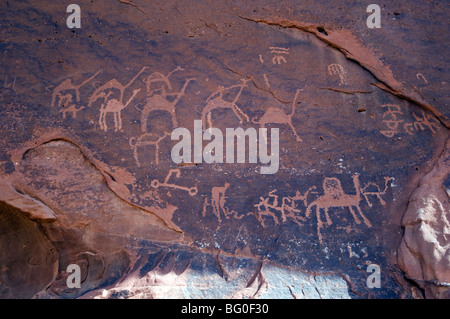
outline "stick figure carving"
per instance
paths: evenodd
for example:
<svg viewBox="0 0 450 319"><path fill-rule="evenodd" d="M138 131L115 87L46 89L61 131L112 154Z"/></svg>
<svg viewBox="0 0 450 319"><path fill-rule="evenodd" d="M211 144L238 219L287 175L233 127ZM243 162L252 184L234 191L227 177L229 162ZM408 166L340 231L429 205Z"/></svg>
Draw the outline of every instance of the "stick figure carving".
<svg viewBox="0 0 450 319"><path fill-rule="evenodd" d="M141 111L141 130L143 133L147 132L147 122L149 114L153 111L165 111L171 114L172 118L172 123L174 127L178 126L176 117L175 106L180 100L183 95L188 84L196 78L187 79L180 92L172 93L167 93L165 86L170 90L172 87L169 78L173 73L179 70L183 70L182 68L178 67L166 76L158 72L153 73L146 79L147 91L147 99L146 104ZM159 89L155 90L151 90L151 84L156 82L163 82ZM171 101L167 98L170 96L175 96L175 100Z"/></svg>
<svg viewBox="0 0 450 319"><path fill-rule="evenodd" d="M308 194L313 193L312 190L316 189L316 186L311 186L303 195L297 190L295 196L283 196L281 200L281 206L279 206L279 196L274 193L278 190L271 191L266 198L260 196L260 202L253 207L257 207L257 212L254 214L263 227L265 227L263 216L267 216L273 218L276 225L280 224L280 219L281 219L281 222L285 222L289 219L301 226L306 219L296 213L301 213L301 210L297 209L298 206L296 202L301 200L306 208L307 204L307 200ZM281 217L279 219L275 212L281 212ZM272 203L269 202L272 197Z"/></svg>
<svg viewBox="0 0 450 319"><path fill-rule="evenodd" d="M361 201L361 190L359 180L359 175L355 174L352 178L356 192L355 196L344 193L340 180L333 177L326 177L323 182L323 188L324 194L309 204L306 211L306 217L310 216L312 207L316 205L317 227L317 231L320 243L322 243L322 237L320 231L322 227L323 223L320 217L320 210L323 209L325 214L327 224L331 226L332 222L328 213L328 210L333 207L348 207L356 223L360 225L361 221L355 213L352 207L356 207L356 209L362 218L367 227L372 227L371 223L364 215L359 205Z"/></svg>
<svg viewBox="0 0 450 319"><path fill-rule="evenodd" d="M107 132L107 126L106 117L107 113L113 113L114 117L114 121L115 131L121 131L122 127L121 111L126 108L129 104L134 98L142 89L134 89L132 95L124 105L120 100L116 99L112 99L108 100L109 94L108 93L105 97L106 102L101 105L100 112L99 120L100 128Z"/></svg>
<svg viewBox="0 0 450 319"><path fill-rule="evenodd" d="M170 136L170 133L166 132L164 132L164 134L156 139L156 140L151 137L155 137L153 133L145 133L136 138L137 137L131 137L129 140L129 144L132 149L133 149L133 154L135 160L139 168L141 166L138 155L138 147L141 147L149 145L154 145L155 147L155 162L158 166L159 162L159 145L162 140L167 136Z"/></svg>
<svg viewBox="0 0 450 319"><path fill-rule="evenodd" d="M286 114L281 108L275 107L271 107L265 111L264 115L257 121L256 119L252 119L253 124L259 124L261 128L264 128L266 124L270 123L279 124L286 124L290 126L295 136L297 141L303 141L297 133L295 128L292 123L292 119L294 115L296 102L299 93L303 89L297 89L296 93L292 102L292 110L290 114Z"/></svg>
<svg viewBox="0 0 450 319"><path fill-rule="evenodd" d="M245 215L238 216L237 212L228 208L226 205L226 192L230 185L228 182L225 182L224 186L218 186L212 187L211 192L211 205L213 210L213 214L217 216L218 222L222 222L221 213L228 219L232 216L236 219L242 219ZM202 216L206 216L207 208L208 204L208 198L206 197L203 205L203 209Z"/></svg>
<svg viewBox="0 0 450 319"><path fill-rule="evenodd" d="M282 209L278 207L278 195L274 194L277 190L270 191L267 198L260 197L260 202L258 203L253 206L257 208L257 212L256 217L263 227L265 227L265 223L263 218L261 217L265 216L272 217L276 225L277 225L281 224L276 214L269 209L280 210ZM272 197L272 204L270 204L269 201Z"/></svg>
<svg viewBox="0 0 450 319"><path fill-rule="evenodd" d="M248 123L249 119L248 117L236 104L242 92L243 88L247 86L248 79L241 79L242 83L243 84L235 85L226 88L223 86L219 86L218 89L207 98L205 107L203 109L201 118L203 127L206 129L205 122L206 117L207 119L209 128L213 127L212 120L212 116L211 112L216 109L231 109L239 120L240 124L244 123L243 122L243 117ZM236 95L232 102L226 101L223 98L223 94L225 90L229 90L237 87L241 88Z"/></svg>
<svg viewBox="0 0 450 319"><path fill-rule="evenodd" d="M212 197L211 201L213 209L213 213L218 217L219 222L221 222L220 212L221 210L223 211L226 218L228 218L226 209L225 205L226 203L226 198L225 193L227 189L228 189L230 185L229 183L225 183L223 187L214 187L211 189L211 193Z"/></svg>
<svg viewBox="0 0 450 319"><path fill-rule="evenodd" d="M345 83L345 79L344 76L345 72L343 68L340 64L330 64L328 67L328 71L330 75L338 75L340 80L340 84L344 84Z"/></svg>

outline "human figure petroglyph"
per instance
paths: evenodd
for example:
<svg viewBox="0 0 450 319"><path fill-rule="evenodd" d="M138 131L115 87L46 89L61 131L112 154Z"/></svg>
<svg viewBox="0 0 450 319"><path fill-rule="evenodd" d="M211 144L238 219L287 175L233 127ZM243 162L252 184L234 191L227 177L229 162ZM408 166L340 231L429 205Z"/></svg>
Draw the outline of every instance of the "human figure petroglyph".
<svg viewBox="0 0 450 319"><path fill-rule="evenodd" d="M230 185L229 183L224 183L226 184L222 187L213 187L211 190L211 204L213 208L213 212L218 218L219 222L221 222L220 212L222 211L224 215L228 218L227 210L225 206L226 202L226 197L225 193L227 189L228 189Z"/></svg>
<svg viewBox="0 0 450 319"><path fill-rule="evenodd" d="M138 148L146 146L151 145L155 146L155 164L158 165L159 163L159 147L160 143L165 137L170 136L171 133L167 132L163 132L165 133L161 136L157 137L156 141L154 138L155 134L153 133L145 133L141 135L138 137L131 137L129 140L129 144L133 151L133 156L135 160L138 167L140 167L141 166L138 155Z"/></svg>
<svg viewBox="0 0 450 319"><path fill-rule="evenodd" d="M230 209L226 206L226 198L227 200L226 192L230 185L227 181L223 186L215 186L211 188L211 203L208 202L208 197L206 197L204 201L203 208L202 217L206 217L207 207L210 206L212 207L213 213L218 219L218 223L222 222L221 214L226 218L224 219L228 219L232 216L235 219L242 219L245 215L238 216L237 212Z"/></svg>
<svg viewBox="0 0 450 319"><path fill-rule="evenodd" d="M77 85L73 84L71 79L67 79L54 88L52 95L51 107L55 107L56 102L59 107L65 105L71 109L76 108L76 107L71 105L67 105L68 95L71 95L70 102L74 101L73 100L73 95L70 93L63 94L62 92L69 91L74 91L75 95L76 103L80 103L80 91L81 87L88 83L98 75L101 71L100 69L92 76L86 80L81 83ZM66 112L72 112L70 109ZM66 114L63 112L63 116Z"/></svg>
<svg viewBox="0 0 450 319"><path fill-rule="evenodd" d="M328 72L331 76L334 75L338 75L340 80L340 84L344 84L345 82L345 78L344 76L345 72L343 67L339 64L330 64L328 67Z"/></svg>
<svg viewBox="0 0 450 319"><path fill-rule="evenodd" d="M294 97L292 103L292 109L290 114L286 114L281 108L275 107L271 107L264 112L263 116L258 120L252 119L253 124L259 124L262 129L269 123L276 124L286 124L290 126L295 136L297 141L303 141L297 133L295 128L292 123L292 119L294 115L295 111L296 103L299 93L303 89L297 89Z"/></svg>
<svg viewBox="0 0 450 319"><path fill-rule="evenodd" d="M172 88L169 78L174 72L184 69L178 67L166 76L158 72L153 73L146 79L147 91L147 100L145 105L141 111L141 130L143 133L147 132L147 123L149 114L153 111L166 111L172 116L172 125L177 128L178 125L176 114L175 107L185 93L187 86L190 82L195 80L195 78L191 78L186 80L180 92L170 93L166 92L166 85L168 89ZM163 82L159 89L153 90L151 88L151 84L156 82ZM175 95L175 99L171 101L167 98Z"/></svg>
<svg viewBox="0 0 450 319"><path fill-rule="evenodd" d="M264 65L264 61L263 58L261 54L259 54L259 59L262 65L263 63Z"/></svg>
<svg viewBox="0 0 450 319"><path fill-rule="evenodd" d="M356 223L360 224L361 222L353 209L354 206L368 228L373 226L363 213L360 207L361 197L361 191L359 179L359 174L356 174L352 177L356 193L353 195L346 194L342 188L340 180L334 177L326 177L323 182L323 195L319 197L309 204L306 210L306 217L309 217L311 213L312 207L316 207L317 227L317 231L320 243L322 242L322 238L320 230L322 228L323 222L320 216L320 210L323 209L325 214L327 225L331 225L332 221L328 213L329 208L339 207L343 208L347 207Z"/></svg>
<svg viewBox="0 0 450 319"><path fill-rule="evenodd" d="M303 211L297 209L297 201L302 201L305 207L307 206L307 198L310 193L313 193L312 190L316 189L316 186L311 186L303 195L297 190L295 196L286 196L282 197L281 202L281 206L279 200L279 196L274 193L278 190L271 191L266 198L260 196L260 202L253 206L257 208L257 212L254 214L263 227L265 227L263 216L271 217L277 225L281 222L285 222L291 220L295 222L301 226L306 219L305 217L297 215ZM278 218L275 212L281 212L281 218ZM272 203L269 202L272 198Z"/></svg>
<svg viewBox="0 0 450 319"><path fill-rule="evenodd" d="M295 214L296 213L300 212L297 208L296 201L301 201L306 208L308 204L308 195L318 193L315 192L316 186L312 186L302 195L297 189L296 195L292 197L287 196L283 198L282 211L282 221L285 222L289 218L293 219L294 221L298 220L305 221L306 219Z"/></svg>
<svg viewBox="0 0 450 319"><path fill-rule="evenodd" d="M194 196L197 194L198 190L196 186L192 187L188 187L182 186L175 184L169 183L169 181L172 175L175 175L176 179L180 177L181 173L180 169L170 169L164 181L165 182L161 182L156 179L151 182L151 186L154 188L164 187L173 188L181 190L186 191L190 194L188 195Z"/></svg>
<svg viewBox="0 0 450 319"><path fill-rule="evenodd" d="M265 227L265 223L263 217L266 216L271 217L274 221L276 225L280 225L280 222L277 215L273 212L270 209L279 211L283 208L279 207L278 206L278 195L274 194L277 190L271 190L273 191L269 192L268 197L264 198L265 197L260 197L260 201L259 203L254 205L257 209L256 217L263 227ZM269 202L272 197L272 203Z"/></svg>
<svg viewBox="0 0 450 319"><path fill-rule="evenodd" d="M263 74L263 77L265 81L265 83L268 89L269 88L270 90L270 84L268 79L267 74Z"/></svg>
<svg viewBox="0 0 450 319"><path fill-rule="evenodd" d="M240 96L243 90L243 88L247 86L246 83L250 80L246 79L241 79L242 84L238 85L234 85L226 88L223 86L219 86L217 90L208 97L206 101L206 104L202 112L201 117L203 127L208 128L213 127L212 120L212 116L211 112L216 109L231 109L239 120L240 124L244 123L243 122L243 117L248 123L249 119L248 116L240 109L236 103ZM238 92L232 102L226 101L223 98L224 91L232 89L237 87L240 88ZM206 118L208 122L208 127L205 126L205 122Z"/></svg>
<svg viewBox="0 0 450 319"><path fill-rule="evenodd" d="M106 105L103 103L100 108L99 123L101 129L107 132L107 128L106 115L109 113L113 113L114 119L114 123L115 131L122 131L122 124L121 111L127 107L135 97L142 89L134 89L132 95L124 105L120 100L116 99L108 99L109 95L105 95Z"/></svg>

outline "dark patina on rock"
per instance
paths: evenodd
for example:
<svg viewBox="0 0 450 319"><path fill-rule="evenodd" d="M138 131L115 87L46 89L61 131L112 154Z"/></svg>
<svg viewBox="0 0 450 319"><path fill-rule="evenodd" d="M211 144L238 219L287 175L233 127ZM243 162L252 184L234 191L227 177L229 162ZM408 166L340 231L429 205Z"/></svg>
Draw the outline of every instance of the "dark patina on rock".
<svg viewBox="0 0 450 319"><path fill-rule="evenodd" d="M298 9L290 2L209 3L194 1L160 5L123 1L109 3L80 1L82 28L67 29L65 4L2 3L1 25L7 25L1 39L4 86L1 92L1 211L0 297L80 298L411 298L448 296L449 270L449 225L448 192L442 191L448 180L448 102L443 85L448 65L437 59L445 47L430 36L433 52L406 41L407 36L429 37L416 16L386 15L390 8L383 8L383 28L369 31L365 24L365 8L355 9L347 2L317 2ZM173 163L170 152L177 141L171 140L171 132L179 126L194 132L194 120L202 120L203 128L215 127L226 133L226 128L279 128L279 170L274 174L260 174L261 163ZM81 266L81 288L67 288L67 268L71 263ZM33 240L33 253L15 250L10 243L13 231L19 242ZM381 287L370 287L368 266L377 265L381 273ZM412 61L423 54L436 57L418 69L411 67ZM407 8L424 9L406 0L395 11L404 13ZM406 19L403 33L394 37L400 19ZM417 46L421 49L415 55L406 51ZM388 44L382 39L398 39L397 44ZM419 224L429 227L428 231L417 230ZM36 266L43 275L35 276ZM425 200L425 208L416 202Z"/></svg>

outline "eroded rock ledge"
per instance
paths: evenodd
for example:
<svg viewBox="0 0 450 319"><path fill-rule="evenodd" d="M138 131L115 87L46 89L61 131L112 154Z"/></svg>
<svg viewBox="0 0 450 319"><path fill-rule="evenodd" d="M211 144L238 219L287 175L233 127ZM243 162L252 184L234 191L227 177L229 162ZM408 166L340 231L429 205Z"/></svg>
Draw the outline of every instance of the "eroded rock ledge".
<svg viewBox="0 0 450 319"><path fill-rule="evenodd" d="M418 187L412 195L402 223L405 228L405 233L399 249L399 265L405 272L408 278L416 282L424 290L427 297L446 299L450 298L450 201L450 141L449 139L435 166L421 179Z"/></svg>

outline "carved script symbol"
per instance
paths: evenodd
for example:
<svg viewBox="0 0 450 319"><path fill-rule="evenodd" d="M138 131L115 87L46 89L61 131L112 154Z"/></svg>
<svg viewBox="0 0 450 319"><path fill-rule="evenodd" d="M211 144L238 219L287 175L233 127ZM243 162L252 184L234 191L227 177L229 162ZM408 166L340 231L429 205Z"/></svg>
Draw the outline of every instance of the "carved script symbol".
<svg viewBox="0 0 450 319"><path fill-rule="evenodd" d="M330 75L338 75L340 79L340 84L344 84L345 82L344 74L345 74L344 68L339 64L330 64L328 67L328 71Z"/></svg>

